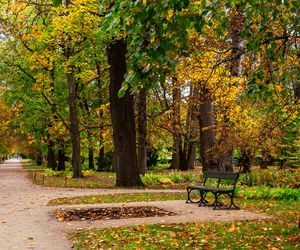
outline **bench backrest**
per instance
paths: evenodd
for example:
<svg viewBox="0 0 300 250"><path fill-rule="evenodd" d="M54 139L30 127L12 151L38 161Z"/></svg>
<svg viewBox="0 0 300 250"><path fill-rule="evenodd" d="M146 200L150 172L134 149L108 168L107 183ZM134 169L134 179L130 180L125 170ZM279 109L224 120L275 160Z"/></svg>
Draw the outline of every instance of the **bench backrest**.
<svg viewBox="0 0 300 250"><path fill-rule="evenodd" d="M217 186L218 187L220 186L221 180L228 180L234 182L233 185L233 190L235 190L236 185L238 177L239 177L239 172L204 172L203 175L204 181L203 185L207 185L206 184L207 179L218 179Z"/></svg>
<svg viewBox="0 0 300 250"><path fill-rule="evenodd" d="M203 174L203 178L213 178L217 179L232 180L237 180L239 176L239 173L233 172L204 172Z"/></svg>

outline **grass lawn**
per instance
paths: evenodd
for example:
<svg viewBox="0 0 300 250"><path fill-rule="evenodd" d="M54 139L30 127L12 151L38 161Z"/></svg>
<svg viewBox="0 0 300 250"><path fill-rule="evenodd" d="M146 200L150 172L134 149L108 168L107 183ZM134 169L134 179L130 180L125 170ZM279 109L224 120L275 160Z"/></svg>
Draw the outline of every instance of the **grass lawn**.
<svg viewBox="0 0 300 250"><path fill-rule="evenodd" d="M23 165L22 167L23 169L32 170L43 170L47 169L47 166L37 166L27 165L29 166Z"/></svg>
<svg viewBox="0 0 300 250"><path fill-rule="evenodd" d="M115 182L116 174L111 172L100 172L89 170L83 171L85 178L72 179L72 172L68 170L64 171L53 171L49 169L44 169L47 167L25 166L23 167L33 171L29 171L29 176L35 184L57 187L86 188L115 188ZM238 186L267 186L272 188L275 187L290 187L294 189L300 188L300 169L287 169L281 170L274 167L267 170L260 170L255 167L252 174L241 174L238 182ZM143 176L141 176L143 182L147 188L154 189L185 189L189 185L199 184L202 180L202 176L201 169L196 169L184 172L167 170L159 171L155 170L149 171ZM46 170L44 172L38 170ZM36 169L36 174L33 170Z"/></svg>
<svg viewBox="0 0 300 250"><path fill-rule="evenodd" d="M49 201L48 205L71 205L88 204L107 203L130 202L146 201L169 200L186 200L187 196L186 191L182 192L165 192L161 193L155 192L150 192L146 193L141 191L141 193L125 193L117 194L95 195L84 196L70 197L65 197L53 199ZM237 196L238 198L247 199L268 199L289 200L293 200L300 201L300 189L280 188L256 187L240 187ZM195 200L199 199L198 193L191 193L191 197ZM208 193L208 197L212 197L212 193Z"/></svg>
<svg viewBox="0 0 300 250"><path fill-rule="evenodd" d="M48 205L67 205L90 204L112 203L125 202L129 202L148 201L171 200L182 200L186 199L186 193L173 193L170 192L166 193L133 193L115 194L99 195L81 196L68 198L68 197L59 198L48 201Z"/></svg>
<svg viewBox="0 0 300 250"><path fill-rule="evenodd" d="M273 217L269 220L246 221L207 223L194 223L172 224L146 225L126 227L118 227L106 229L98 229L82 230L71 233L69 236L76 249L299 249L300 245L300 236L298 228L298 219L300 216L300 202L294 201L254 200L239 200L243 208L253 211L263 212Z"/></svg>

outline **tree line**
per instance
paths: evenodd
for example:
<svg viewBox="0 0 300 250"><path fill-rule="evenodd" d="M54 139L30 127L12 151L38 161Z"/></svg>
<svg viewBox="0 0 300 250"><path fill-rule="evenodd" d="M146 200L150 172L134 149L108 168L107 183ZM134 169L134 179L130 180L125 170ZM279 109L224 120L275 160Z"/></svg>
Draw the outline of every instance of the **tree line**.
<svg viewBox="0 0 300 250"><path fill-rule="evenodd" d="M199 148L203 171L233 171L233 153L238 154L243 166L243 171L249 171L256 156L260 156L262 166L266 167L272 160L277 159L283 167L293 165L299 153L299 103L300 91L299 68L300 63L299 40L299 1L224 1L190 1L186 0L140 1L52 0L17 0L13 1L1 1L0 27L1 31L0 59L2 108L11 114L0 120L3 124L0 134L1 138L14 138L18 135L20 141L25 141L21 148L39 163L46 153L48 166L55 170L65 169L66 156L70 155L75 178L82 177L82 158L88 158L89 169L94 169L95 154L99 165L108 159L107 154L113 151L112 164L116 174L116 185L126 187L143 185L139 175L147 171L147 150L158 147L163 153L167 148L172 156L170 168L184 170L193 168ZM3 140L0 153L5 154L12 143L7 139Z"/></svg>

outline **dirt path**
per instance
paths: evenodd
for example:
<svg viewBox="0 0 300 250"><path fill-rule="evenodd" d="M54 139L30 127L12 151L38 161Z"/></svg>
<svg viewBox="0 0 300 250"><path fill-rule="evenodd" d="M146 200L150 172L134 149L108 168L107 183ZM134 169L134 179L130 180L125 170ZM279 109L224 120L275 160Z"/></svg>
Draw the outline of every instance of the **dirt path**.
<svg viewBox="0 0 300 250"><path fill-rule="evenodd" d="M125 203L121 205L153 205L171 211L177 212L179 216L162 217L140 218L98 221L62 222L57 222L50 216L50 212L58 207L53 207L45 206L50 199L61 197L94 194L100 194L134 192L141 192L141 190L111 189L68 189L43 187L32 184L26 177L26 171L22 169L19 162L12 160L0 165L0 250L18 249L59 250L71 249L71 245L66 238L66 232L74 229L90 227L106 227L152 223L174 223L194 221L205 221L254 219L263 218L262 215L244 211L212 211L211 208L198 208L196 204L186 204L182 201L149 202L129 203ZM119 206L122 204L111 204L97 205L83 205L93 207ZM158 192L165 192L169 190L155 190ZM151 192L154 190L143 190L143 192Z"/></svg>

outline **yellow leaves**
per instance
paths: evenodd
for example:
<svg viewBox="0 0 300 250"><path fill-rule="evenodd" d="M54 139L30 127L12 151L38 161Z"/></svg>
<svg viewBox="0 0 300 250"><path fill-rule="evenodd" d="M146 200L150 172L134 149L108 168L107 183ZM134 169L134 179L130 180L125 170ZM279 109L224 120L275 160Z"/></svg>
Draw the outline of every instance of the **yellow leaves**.
<svg viewBox="0 0 300 250"><path fill-rule="evenodd" d="M171 20L174 15L174 10L172 9L168 9L167 16L167 20Z"/></svg>
<svg viewBox="0 0 300 250"><path fill-rule="evenodd" d="M30 133L27 137L27 140L28 144L32 145L33 144L36 142L35 139L35 137L31 134Z"/></svg>
<svg viewBox="0 0 300 250"><path fill-rule="evenodd" d="M234 232L239 233L241 231L240 227L236 226L233 222L228 230L228 232L233 233Z"/></svg>
<svg viewBox="0 0 300 250"><path fill-rule="evenodd" d="M58 39L68 40L68 36L65 34L72 35L72 40L77 40L81 38L83 33L87 35L95 33L97 29L95 29L95 23L100 23L100 17L92 13L98 13L98 2L93 0L94 1L86 0L77 0L72 2L67 8L62 7L64 6L56 7L55 9L57 16L52 19L52 23L51 25L53 30L52 35ZM73 35L78 35L77 39Z"/></svg>

